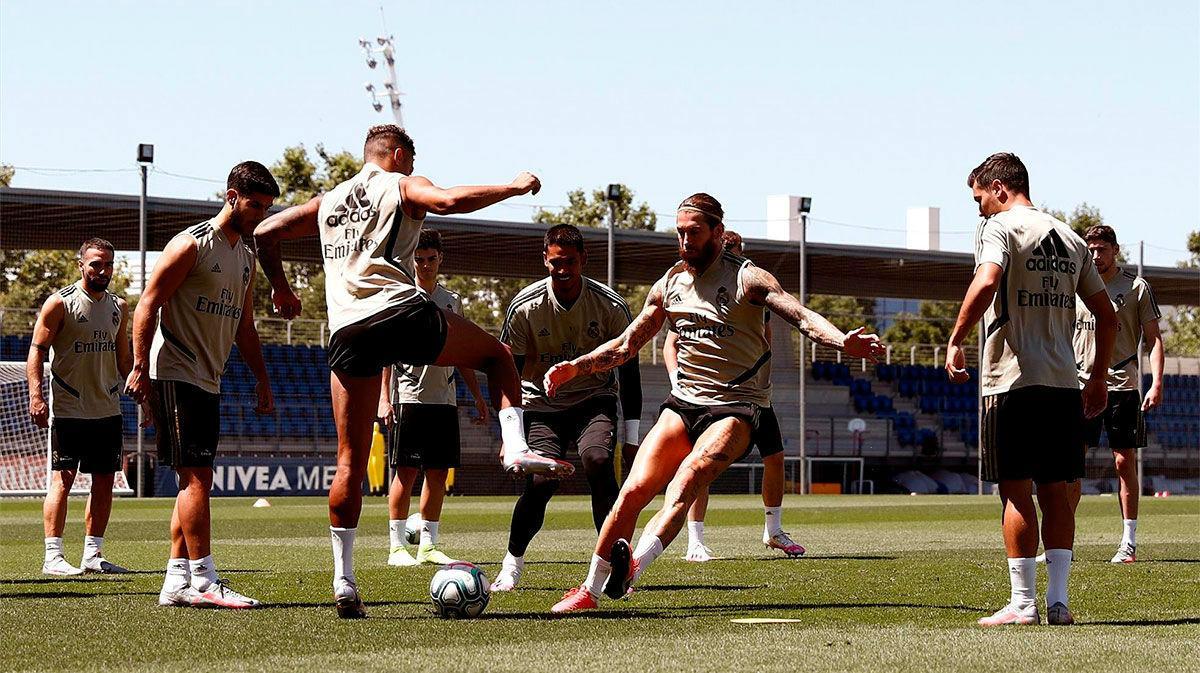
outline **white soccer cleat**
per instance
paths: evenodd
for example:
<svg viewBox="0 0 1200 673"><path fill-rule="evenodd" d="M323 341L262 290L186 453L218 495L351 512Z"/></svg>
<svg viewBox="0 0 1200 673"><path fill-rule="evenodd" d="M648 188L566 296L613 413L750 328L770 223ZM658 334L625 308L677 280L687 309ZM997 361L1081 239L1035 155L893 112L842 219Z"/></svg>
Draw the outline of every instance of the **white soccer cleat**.
<svg viewBox="0 0 1200 673"><path fill-rule="evenodd" d="M770 536L764 534L763 543L769 549L776 549L781 551L790 557L798 557L803 556L806 552L805 548L792 540L787 532L780 531Z"/></svg>
<svg viewBox="0 0 1200 673"><path fill-rule="evenodd" d="M49 560L45 561L42 567L42 574L52 576L75 576L83 574L84 570L74 566L67 562L64 556L58 555Z"/></svg>
<svg viewBox="0 0 1200 673"><path fill-rule="evenodd" d="M505 470L509 472L523 472L531 474L545 474L557 477L567 477L574 473L574 466L568 462L542 456L527 448L523 450L509 450L506 445L502 462Z"/></svg>
<svg viewBox="0 0 1200 673"><path fill-rule="evenodd" d="M207 588L197 591L199 599L195 605L199 607L216 607L232 609L247 609L259 606L260 602L231 589L223 578L209 584Z"/></svg>
<svg viewBox="0 0 1200 673"><path fill-rule="evenodd" d="M339 618L346 619L361 619L367 617L367 613L356 584L343 576L339 581L334 591L335 605Z"/></svg>
<svg viewBox="0 0 1200 673"><path fill-rule="evenodd" d="M515 564L505 563L502 567L496 578L490 587L490 592L501 592L512 591L518 586L523 570L523 560Z"/></svg>
<svg viewBox="0 0 1200 673"><path fill-rule="evenodd" d="M172 590L162 589L159 594L158 605L166 607L190 607L198 605L201 600L199 593L188 584L180 588Z"/></svg>
<svg viewBox="0 0 1200 673"><path fill-rule="evenodd" d="M1040 615L1035 602L1024 608L1009 604L992 615L978 620L978 626L988 627L1006 625L1036 625L1040 623Z"/></svg>
<svg viewBox="0 0 1200 673"><path fill-rule="evenodd" d="M1110 561L1112 563L1134 563L1136 560L1136 545L1127 542L1123 542L1114 556Z"/></svg>
<svg viewBox="0 0 1200 673"><path fill-rule="evenodd" d="M1048 607L1047 614L1047 623L1051 625L1070 625L1074 624L1074 619L1072 614L1066 605L1057 601L1054 605Z"/></svg>
<svg viewBox="0 0 1200 673"><path fill-rule="evenodd" d="M112 563L102 557L93 557L82 562L81 569L86 573L109 574L125 574L131 571L121 566Z"/></svg>
<svg viewBox="0 0 1200 673"><path fill-rule="evenodd" d="M400 547L391 549L387 562L389 566L400 567L410 567L419 565L419 561L404 547Z"/></svg>
<svg viewBox="0 0 1200 673"><path fill-rule="evenodd" d="M689 545L686 553L683 558L687 561L694 562L707 562L713 559L712 550L702 543Z"/></svg>

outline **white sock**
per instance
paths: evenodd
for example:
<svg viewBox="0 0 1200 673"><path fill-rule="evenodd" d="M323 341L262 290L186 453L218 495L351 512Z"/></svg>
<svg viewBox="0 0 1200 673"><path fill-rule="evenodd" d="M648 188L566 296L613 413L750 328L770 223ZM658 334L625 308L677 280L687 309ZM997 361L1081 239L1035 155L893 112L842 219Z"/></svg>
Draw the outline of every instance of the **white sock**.
<svg viewBox="0 0 1200 673"><path fill-rule="evenodd" d="M343 577L350 582L355 583L353 563L353 550L357 528L341 528L330 526L334 565L333 581L335 591L338 587L339 582Z"/></svg>
<svg viewBox="0 0 1200 673"><path fill-rule="evenodd" d="M55 557L63 555L62 542L62 537L44 537L45 549L45 561L49 562L55 558Z"/></svg>
<svg viewBox="0 0 1200 673"><path fill-rule="evenodd" d="M1049 549L1045 551L1048 576L1046 592L1046 606L1051 606L1057 603L1068 604L1068 582L1073 554L1071 549Z"/></svg>
<svg viewBox="0 0 1200 673"><path fill-rule="evenodd" d="M524 561L523 556L518 557L513 555L509 552L507 552L502 563L502 567L513 567L519 570L523 569Z"/></svg>
<svg viewBox="0 0 1200 673"><path fill-rule="evenodd" d="M1136 537L1137 519L1123 519L1123 529L1122 544L1127 543L1136 547Z"/></svg>
<svg viewBox="0 0 1200 673"><path fill-rule="evenodd" d="M101 551L103 540L103 536L97 536L85 535L83 558L85 562L102 556Z"/></svg>
<svg viewBox="0 0 1200 673"><path fill-rule="evenodd" d="M653 536L650 540L648 546L639 553L634 554L638 567L632 581L636 581L649 565L663 553L664 547L661 541L657 536Z"/></svg>
<svg viewBox="0 0 1200 673"><path fill-rule="evenodd" d="M593 555L587 577L582 586L594 596L598 597L602 592L605 584L611 574L611 563L603 559L597 555Z"/></svg>
<svg viewBox="0 0 1200 673"><path fill-rule="evenodd" d="M168 560L163 587L163 591L173 591L181 589L187 586L190 582L190 572L188 559L182 558L172 558Z"/></svg>
<svg viewBox="0 0 1200 673"><path fill-rule="evenodd" d="M211 554L200 559L188 561L191 578L191 584L193 588L199 591L203 591L207 589L209 585L218 581L219 577L216 570L212 555Z"/></svg>
<svg viewBox="0 0 1200 673"><path fill-rule="evenodd" d="M523 418L523 409L518 407L508 407L499 411L497 417L500 425L505 455L509 456L526 452L528 448L524 435Z"/></svg>
<svg viewBox="0 0 1200 673"><path fill-rule="evenodd" d="M439 521L433 521L425 520L421 529L420 536L420 546L433 545L437 543L439 528Z"/></svg>
<svg viewBox="0 0 1200 673"><path fill-rule="evenodd" d="M396 550L404 547L404 535L405 519L389 519L389 538L390 544L389 551Z"/></svg>
<svg viewBox="0 0 1200 673"><path fill-rule="evenodd" d="M1035 558L1007 558L1011 585L1010 605L1020 608L1026 608L1036 602L1036 572L1037 564Z"/></svg>
<svg viewBox="0 0 1200 673"><path fill-rule="evenodd" d="M689 521L687 525L688 533L688 544L689 548L704 544L704 521ZM643 541L639 540L639 549Z"/></svg>
<svg viewBox="0 0 1200 673"><path fill-rule="evenodd" d="M765 517L765 522L764 529L765 535L769 538L782 531L782 507L764 507Z"/></svg>

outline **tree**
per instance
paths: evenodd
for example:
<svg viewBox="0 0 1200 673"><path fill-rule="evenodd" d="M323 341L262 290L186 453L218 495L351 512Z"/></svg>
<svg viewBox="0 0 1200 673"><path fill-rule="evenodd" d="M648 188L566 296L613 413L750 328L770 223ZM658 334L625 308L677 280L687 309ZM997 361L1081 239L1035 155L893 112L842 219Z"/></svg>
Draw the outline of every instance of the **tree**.
<svg viewBox="0 0 1200 673"><path fill-rule="evenodd" d="M883 336L885 342L892 345L936 345L943 346L948 343L959 311L959 303L950 301L922 301L919 305L917 314L901 313L897 315L895 321L888 327ZM964 345L977 344L977 330L972 330L963 341Z"/></svg>
<svg viewBox="0 0 1200 673"><path fill-rule="evenodd" d="M1187 249L1190 254L1190 259L1179 262L1179 266L1194 268L1200 267L1200 231L1193 231L1189 233L1186 244Z"/></svg>
<svg viewBox="0 0 1200 673"><path fill-rule="evenodd" d="M77 263L77 251L63 250L0 250L0 307L8 309L27 309L28 311L6 315L4 331L26 332L31 329L36 316L35 311L40 308L50 294L79 279L79 269ZM124 297L132 278L125 261L117 261L108 290L120 296Z"/></svg>
<svg viewBox="0 0 1200 673"><path fill-rule="evenodd" d="M1043 205L1041 209L1048 214L1068 224L1076 234L1083 238L1086 231L1093 226L1104 225L1104 219L1098 208L1084 202L1075 207L1069 216L1063 211ZM1117 257L1117 263L1127 263L1129 259L1123 247Z"/></svg>
<svg viewBox="0 0 1200 673"><path fill-rule="evenodd" d="M825 317L839 329L845 332L865 326L867 333L875 332L874 319L874 300L846 296L814 294L809 297L807 307Z"/></svg>
<svg viewBox="0 0 1200 673"><path fill-rule="evenodd" d="M9 187L15 174L15 169L13 166L6 164L0 164L0 188Z"/></svg>
<svg viewBox="0 0 1200 673"><path fill-rule="evenodd" d="M569 224L579 227L606 227L609 214L609 204L604 190L598 189L592 190L590 202L582 189L576 189L568 192L568 205L558 212L546 209L540 209L533 215L533 221L548 227L560 224ZM655 230L657 217L648 204L644 202L634 208L633 204L634 192L624 185L618 185L618 197L615 202L615 219L617 228Z"/></svg>

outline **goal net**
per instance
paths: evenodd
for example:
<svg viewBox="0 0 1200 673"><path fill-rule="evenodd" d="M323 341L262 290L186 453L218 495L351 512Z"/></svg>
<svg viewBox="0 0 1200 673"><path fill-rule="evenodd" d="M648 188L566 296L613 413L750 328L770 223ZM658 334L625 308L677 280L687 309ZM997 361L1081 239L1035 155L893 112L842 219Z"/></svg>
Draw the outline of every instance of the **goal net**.
<svg viewBox="0 0 1200 673"><path fill-rule="evenodd" d="M0 495L42 495L46 493L51 475L49 431L35 425L29 416L29 394L24 362L0 362ZM87 494L91 489L91 476L81 472L76 475L72 488L72 494ZM117 471L114 482L114 493L128 495L132 494L125 473ZM45 365L43 379L43 393L48 391L50 378L49 366Z"/></svg>

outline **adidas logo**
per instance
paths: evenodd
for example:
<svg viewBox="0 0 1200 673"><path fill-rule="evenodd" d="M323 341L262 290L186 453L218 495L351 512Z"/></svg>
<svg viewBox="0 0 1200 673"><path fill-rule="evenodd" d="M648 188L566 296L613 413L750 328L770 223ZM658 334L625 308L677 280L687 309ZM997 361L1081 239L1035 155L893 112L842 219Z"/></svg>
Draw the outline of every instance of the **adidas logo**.
<svg viewBox="0 0 1200 673"><path fill-rule="evenodd" d="M222 270L218 263L214 263L214 264L211 269L211 272L216 273L220 273Z"/></svg>
<svg viewBox="0 0 1200 673"><path fill-rule="evenodd" d="M332 213L327 217L325 222L326 226L334 227L348 224L368 221L378 213L378 208L374 207L367 195L365 184L360 183L353 186L342 203L338 204Z"/></svg>
<svg viewBox="0 0 1200 673"><path fill-rule="evenodd" d="M1076 262L1070 259L1070 253L1065 243L1056 230L1051 229L1033 250L1033 256L1026 261L1026 268L1030 271L1042 272L1049 271L1071 274L1075 274L1077 270Z"/></svg>
<svg viewBox="0 0 1200 673"><path fill-rule="evenodd" d="M550 336L550 331L546 328L543 327L538 333L539 338L540 337L546 337Z"/></svg>

